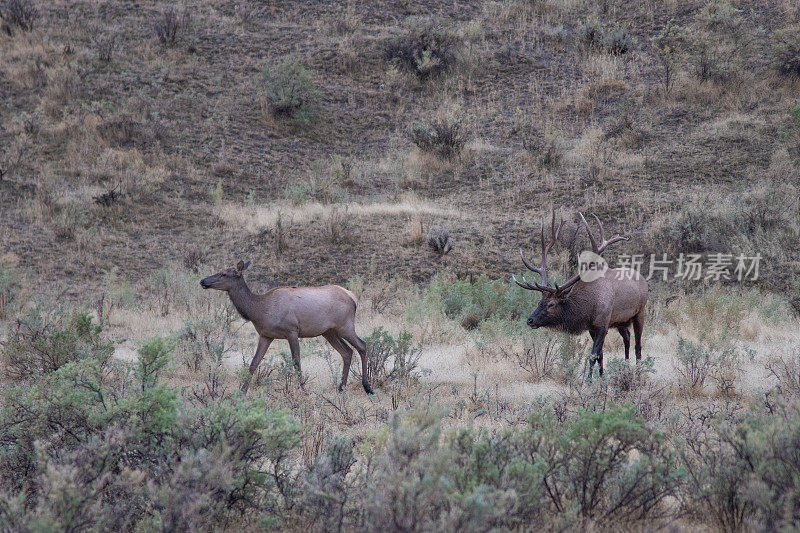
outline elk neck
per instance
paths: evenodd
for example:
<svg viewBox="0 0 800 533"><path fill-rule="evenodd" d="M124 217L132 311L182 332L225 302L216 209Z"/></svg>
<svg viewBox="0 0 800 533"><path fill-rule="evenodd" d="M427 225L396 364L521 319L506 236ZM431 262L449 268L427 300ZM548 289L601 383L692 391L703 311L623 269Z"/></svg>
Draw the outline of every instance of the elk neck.
<svg viewBox="0 0 800 533"><path fill-rule="evenodd" d="M562 322L559 327L563 332L575 335L579 334L588 329L587 311L587 302L583 301L582 295L580 291L576 292L574 291L562 302Z"/></svg>
<svg viewBox="0 0 800 533"><path fill-rule="evenodd" d="M247 321L252 321L252 317L257 314L256 305L253 294L250 290L243 278L239 278L235 286L228 291L229 297L235 308L242 318Z"/></svg>

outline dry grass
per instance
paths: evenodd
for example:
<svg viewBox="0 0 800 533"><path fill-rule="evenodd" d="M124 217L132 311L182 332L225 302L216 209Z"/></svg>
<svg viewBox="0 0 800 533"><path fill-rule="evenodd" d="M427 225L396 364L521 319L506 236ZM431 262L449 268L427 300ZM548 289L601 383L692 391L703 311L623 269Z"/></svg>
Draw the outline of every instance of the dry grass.
<svg viewBox="0 0 800 533"><path fill-rule="evenodd" d="M357 317L357 330L363 338L375 327L383 327L395 336L405 329L422 348L420 360L422 386L436 390L441 387L455 391L451 401L479 392L513 405L524 404L533 398L567 393L574 384L554 375L532 374L521 362L525 346L521 340L501 336L488 342L480 332L468 332L452 321L434 312L411 318L409 308L418 297L414 292L394 284L375 283L363 287L350 285L360 300ZM747 293L731 298L725 292L713 292L701 297L684 297L667 304L653 303L656 319L645 328L644 355L652 358L654 371L650 379L655 385L673 390L673 401L678 402L683 395L677 353L680 338L700 343L719 338L725 345L752 352L753 359L743 358L740 365L710 377L706 383L708 394L749 398L777 385L792 386L791 375L800 342L797 319L774 319L761 310L744 313L738 310L741 303L758 295ZM123 359L132 357L137 346L154 335L167 335L228 299L222 294L206 291L190 297L185 306L171 308L165 316L156 300L134 309L117 307L107 318L110 335L127 340L116 352ZM309 339L301 342L303 368L308 380L308 395L332 396L339 379L340 357L324 341ZM234 348L226 355L225 364L233 373L248 365L257 340L252 326L237 318L232 325ZM614 359L624 359L622 342L616 332L608 335L605 347L605 365L608 370ZM351 380L349 387L353 397L347 400L362 409L371 403L363 397L359 382ZM263 366L279 364L275 354L288 353L286 341L275 341ZM592 343L585 333L575 346L581 359L587 357ZM391 407L392 398L387 389L379 393L376 401L385 408ZM179 282L170 291L191 293L191 286ZM557 340L552 334L544 333L549 342ZM189 383L192 377L175 377ZM764 309L770 309L771 302L763 302Z"/></svg>
<svg viewBox="0 0 800 533"><path fill-rule="evenodd" d="M242 228L251 233L256 233L268 227L274 226L279 216L289 217L292 223L303 224L311 220L321 218L329 218L334 211L345 211L353 217L392 217L429 215L443 217L454 217L459 216L455 210L439 207L434 202L420 200L409 194L406 199L395 202L355 203L332 204L306 203L288 210L285 205L263 206L246 206L227 204L217 206L216 213L225 223L237 228Z"/></svg>
<svg viewBox="0 0 800 533"><path fill-rule="evenodd" d="M166 47L153 34L153 22L169 6L162 1L136 7L58 0L36 3L42 14L32 32L0 33L0 92L4 95L0 126L0 262L14 269L14 300L5 307L8 318L39 301L102 309L108 331L123 342L116 355L131 360L139 343L155 334L170 334L225 303L222 295L199 291L197 277L243 257L253 260L252 285L348 283L360 297L358 329L364 336L380 325L395 336L407 330L422 348L419 382L385 390L367 400L352 379L345 396L334 394L340 358L322 342L302 341L308 393L297 392L293 376L279 374L286 343L275 342L255 393L292 410L307 426L302 455L310 462L331 432L364 439L371 429L383 428L392 411L427 395L450 408L449 427L479 423L493 429L525 422L539 396L586 407L600 388L519 367L531 340L519 316L513 324L480 320L466 328L437 308L419 310L428 283L435 275L471 280L483 274L503 281L522 268L516 248L535 253L539 216L558 207L573 224L576 210L600 215L610 232L626 232L632 238L619 253L681 253L691 248L763 254L762 279L748 286L651 281L652 302L645 334L645 355L653 357L653 374L627 398L643 410L665 401L671 410L754 400L774 385L793 388L799 325L787 303L799 292L800 204L792 177L799 173L800 128L788 110L796 104L800 81L777 75L769 64L770 37L760 29L791 28L800 15L796 2L737 2L745 42L724 79L700 80L693 70L691 51L679 63L674 88L665 95L652 54L652 40L668 19L692 32L704 27L703 4L570 0L458 2L437 7L455 41L454 68L424 80L385 61L384 49L411 16L429 15L429 7L415 2L339 5L308 2L251 6L215 1L193 6L187 32ZM301 127L265 112L259 71L288 54L295 55L318 83L321 102L313 124ZM676 372L680 339L698 343L717 342L756 354L688 395ZM408 127L457 111L466 131L458 156L442 157L413 146ZM582 22L594 18L608 28L628 28L637 45L619 57L586 48L576 41ZM239 384L234 373L250 360L255 340L250 326L236 319L224 385L231 391ZM457 245L441 258L424 245L428 228L446 223ZM565 276L574 252L566 241L553 253L551 269ZM124 199L112 206L97 206L92 198L117 187ZM621 340L612 333L606 347L606 366L623 355ZM181 370L169 379L194 388L208 377ZM111 56L100 58L98 35L114 37ZM183 264L188 249L206 264ZM588 336L578 339L580 354L588 353Z"/></svg>

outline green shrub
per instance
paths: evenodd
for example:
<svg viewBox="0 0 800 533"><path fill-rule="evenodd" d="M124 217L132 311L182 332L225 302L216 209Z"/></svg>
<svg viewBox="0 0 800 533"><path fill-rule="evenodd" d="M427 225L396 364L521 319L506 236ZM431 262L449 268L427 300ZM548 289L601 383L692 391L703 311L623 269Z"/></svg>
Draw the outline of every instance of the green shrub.
<svg viewBox="0 0 800 533"><path fill-rule="evenodd" d="M530 425L523 429L506 429L495 433L479 428L458 429L441 440L441 415L434 409L416 410L403 419L396 415L391 422L385 445L373 455L369 523L396 523L408 529L484 530L526 528L543 529L575 529L592 522L602 527L642 524L665 514L664 500L675 494L683 473L664 437L647 426L631 407L620 407L612 404L603 412L582 412L561 420L551 411L539 412L531 417Z"/></svg>
<svg viewBox="0 0 800 533"><path fill-rule="evenodd" d="M235 335L230 329L237 312L229 305L215 307L212 313L193 321L186 322L177 334L176 353L176 360L188 370L195 373L198 379L190 386L196 397L213 401L226 394L226 379L230 372L225 363L226 358L232 353L236 345Z"/></svg>
<svg viewBox="0 0 800 533"><path fill-rule="evenodd" d="M310 71L303 67L298 60L292 57L286 57L273 66L266 66L262 68L263 90L268 102L272 115L278 117L291 117L297 124L308 125L314 120L318 112L320 101L320 93L313 75Z"/></svg>
<svg viewBox="0 0 800 533"><path fill-rule="evenodd" d="M607 365L605 376L609 385L612 387L617 395L623 395L640 388L645 385L650 375L655 373L654 362L651 357L648 357L632 366L629 360L616 358L609 361Z"/></svg>
<svg viewBox="0 0 800 533"><path fill-rule="evenodd" d="M384 53L384 57L399 68L413 73L419 78L423 80L427 79L452 69L457 63L459 58L459 46L460 42L458 36L447 28L440 22L430 18L411 18L408 23L403 33L394 38L387 46Z"/></svg>
<svg viewBox="0 0 800 533"><path fill-rule="evenodd" d="M176 311L191 314L207 311L209 299L206 293L196 291L197 281L197 275L190 271L175 267L158 269L149 280L150 297L145 300L150 308L164 316ZM123 284L124 290L129 291L130 287ZM129 294L125 297L133 299Z"/></svg>
<svg viewBox="0 0 800 533"><path fill-rule="evenodd" d="M567 334L555 333L540 331L529 331L525 325L525 330L520 333L524 338L522 348L510 354L505 350L502 351L506 356L511 355L516 364L529 375L533 382L551 379L567 384L571 384L584 379L585 351L578 344L575 337Z"/></svg>
<svg viewBox="0 0 800 533"><path fill-rule="evenodd" d="M734 72L741 51L748 44L741 31L742 18L741 11L725 0L715 0L705 5L701 10L698 17L700 25L691 35L688 44L689 58L696 76L702 81L713 80L719 82L727 80Z"/></svg>
<svg viewBox="0 0 800 533"><path fill-rule="evenodd" d="M598 20L594 19L584 22L577 30L577 34L578 40L582 47L587 49L596 50L600 48L602 44L604 33L604 27Z"/></svg>
<svg viewBox="0 0 800 533"><path fill-rule="evenodd" d="M697 392L702 392L708 379L713 380L717 385L718 392L726 396L733 394L741 372L742 356L736 348L720 346L714 343L695 343L680 337L677 350L677 358L679 362L677 370L682 379L681 385L687 389Z"/></svg>
<svg viewBox="0 0 800 533"><path fill-rule="evenodd" d="M189 370L195 372L201 371L210 365L215 366L223 361L225 357L233 348L234 339L231 330L231 326L235 317L235 310L231 309L227 305L215 309L213 313L195 320L186 322L177 335L178 342L176 346L177 360Z"/></svg>
<svg viewBox="0 0 800 533"><path fill-rule="evenodd" d="M440 445L441 425L444 412L438 408L414 410L403 417L396 413L390 421L386 441L375 458L366 484L369 489L365 497L365 524L393 524L395 529L409 531L426 531L443 529L451 509L455 510L451 496L450 475L454 465L449 459L446 449Z"/></svg>
<svg viewBox="0 0 800 533"><path fill-rule="evenodd" d="M39 16L39 12L30 0L6 0L0 3L0 17L7 24L3 24L3 28L9 35L13 35L13 29L17 28L23 31L32 31Z"/></svg>
<svg viewBox="0 0 800 533"><path fill-rule="evenodd" d="M686 51L686 33L683 27L670 20L662 28L658 34L652 39L653 49L658 65L659 80L666 94L670 92L674 84Z"/></svg>
<svg viewBox="0 0 800 533"><path fill-rule="evenodd" d="M238 398L196 406L177 389L167 386L158 378L170 359L170 343L157 338L143 344L136 364L116 362L102 366L95 357L86 354L58 367L30 386L7 387L0 398L0 484L7 492L0 494L0 517L11 518L23 529L40 530L50 528L83 529L88 525L105 530L167 529L172 530L212 529L247 510L261 515L265 521L274 523L295 498L290 455L299 443L299 426L287 412L267 408L263 401Z"/></svg>
<svg viewBox="0 0 800 533"><path fill-rule="evenodd" d="M689 45L690 59L695 75L702 81L712 80L718 82L723 82L730 77L736 65L735 61L739 51L738 46L727 41L727 36L723 37L705 33L700 33Z"/></svg>
<svg viewBox="0 0 800 533"><path fill-rule="evenodd" d="M182 9L180 13L172 6L169 6L156 18L153 29L156 37L162 45L171 47L178 43L183 36L187 33L191 25L191 13L188 8Z"/></svg>
<svg viewBox="0 0 800 533"><path fill-rule="evenodd" d="M529 300L529 295L521 290L517 290L516 285L499 281L493 281L482 275L471 281L467 279L448 281L442 276L436 276L425 291L423 299L427 306L436 309L441 309L448 318L460 321L467 315L473 314L480 320L484 320L490 317L494 317L508 320L516 320L532 310L532 304Z"/></svg>
<svg viewBox="0 0 800 533"><path fill-rule="evenodd" d="M778 391L783 394L800 394L800 345L787 349L787 353L781 353L773 355L766 363L766 368L769 373L777 382Z"/></svg>
<svg viewBox="0 0 800 533"><path fill-rule="evenodd" d="M519 433L509 430L493 433L483 428L471 428L455 429L447 438L446 442L449 453L456 467L451 475L454 499L463 514L455 521L456 530L481 531L512 528L523 524L529 527L542 524L545 515L538 509L526 515L520 505L520 499L523 493L515 482L514 472L520 461Z"/></svg>
<svg viewBox="0 0 800 533"><path fill-rule="evenodd" d="M776 246L795 248L799 232L796 222L800 212L798 203L774 202L775 197L793 198L797 193L796 187L790 183L784 182L754 187L709 206L683 206L680 211L672 215L662 225L655 225L651 242L654 249L676 256L680 253L698 253L709 252L734 253L730 245L740 243L750 244L745 250L759 250L767 257L776 253L771 247Z"/></svg>
<svg viewBox="0 0 800 533"><path fill-rule="evenodd" d="M800 126L800 103L796 102L789 105L789 115L792 120L796 125Z"/></svg>
<svg viewBox="0 0 800 533"><path fill-rule="evenodd" d="M788 76L800 76L800 32L796 29L778 30L772 34L772 48L771 52L773 62L777 70L782 74Z"/></svg>
<svg viewBox="0 0 800 533"><path fill-rule="evenodd" d="M525 338L523 349L519 352L515 354L518 366L530 375L533 381L540 381L546 379L554 379L556 376L556 364L558 360L559 352L556 339L550 336L541 336L536 333L534 333Z"/></svg>
<svg viewBox="0 0 800 533"><path fill-rule="evenodd" d="M626 54L635 48L636 44L636 40L626 28L618 28L606 32L603 39L604 48L609 54L616 55Z"/></svg>
<svg viewBox="0 0 800 533"><path fill-rule="evenodd" d="M295 204L302 204L311 199L318 201L324 204L332 204L346 199L347 191L343 186L352 180L352 166L348 160L339 156L334 156L327 158L314 160L308 171L308 176L306 180L298 180L286 186L284 190L285 197Z"/></svg>
<svg viewBox="0 0 800 533"><path fill-rule="evenodd" d="M294 205L303 205L308 199L311 192L311 185L306 182L294 182L296 183L287 184L284 189L284 196Z"/></svg>
<svg viewBox="0 0 800 533"><path fill-rule="evenodd" d="M464 126L464 119L457 114L443 114L439 113L432 121L413 123L408 133L411 140L422 152L434 154L442 159L449 160L457 158L462 152L468 140L468 134Z"/></svg>
<svg viewBox="0 0 800 533"><path fill-rule="evenodd" d="M733 416L729 413L723 413L707 428L698 423L683 430L679 445L680 456L688 474L682 500L687 511L697 517L710 517L718 528L729 532L756 527L769 530L795 529L800 523L800 456L796 453L800 442L800 415L795 405L775 408L772 415L750 412L743 416Z"/></svg>
<svg viewBox="0 0 800 533"><path fill-rule="evenodd" d="M758 480L750 484L748 495L753 499L762 523L766 529L784 530L797 528L800 524L800 457L797 452L800 447L800 414L795 406L788 406L778 411L777 416L747 416L742 424L737 427L723 427L722 438L736 452L738 461L749 465L754 461L754 470Z"/></svg>
<svg viewBox="0 0 800 533"><path fill-rule="evenodd" d="M160 374L172 360L172 353L175 345L170 340L159 337L154 337L143 344L138 351L137 375L143 391L155 386L159 379Z"/></svg>
<svg viewBox="0 0 800 533"><path fill-rule="evenodd" d="M717 31L731 33L737 31L741 25L742 21L742 15L743 10L738 9L726 0L713 0L705 5L700 11L699 18L707 29Z"/></svg>
<svg viewBox="0 0 800 533"><path fill-rule="evenodd" d="M36 308L13 324L7 338L2 345L3 373L12 381L31 381L53 372L67 363L83 359L91 359L103 367L113 353L115 345L102 336L102 328L93 322L92 316L86 313L74 313L66 316L58 312L44 313L41 309Z"/></svg>
<svg viewBox="0 0 800 533"><path fill-rule="evenodd" d="M17 275L11 267L7 266L0 262L0 319L4 319L14 304L17 298L17 292L19 288L19 280Z"/></svg>
<svg viewBox="0 0 800 533"><path fill-rule="evenodd" d="M612 404L601 412L581 412L573 419L561 423L551 411L532 415L530 426L524 435L522 456L529 459L514 468L523 481L540 477L541 482L531 486L525 493L525 502L531 506L538 506L545 500L553 513L567 513L571 510L575 511L584 524L590 520L599 524L633 524L659 516L664 500L675 493L684 472L676 466L676 459L662 435L648 427L643 419L636 416L633 407L620 407Z"/></svg>
<svg viewBox="0 0 800 533"><path fill-rule="evenodd" d="M354 489L352 481L348 482L347 477L355 463L352 440L344 437L336 437L326 448L324 453L317 457L312 467L306 474L303 501L304 505L309 511L310 518L325 531L342 531L346 517L346 507Z"/></svg>
<svg viewBox="0 0 800 533"><path fill-rule="evenodd" d="M418 379L418 365L421 353L420 349L412 345L412 335L404 330L395 338L381 327L376 327L365 340L367 347L368 371L368 378L371 383L378 386L391 382L406 383ZM358 368L354 368L350 371L359 379L361 378Z"/></svg>
<svg viewBox="0 0 800 533"><path fill-rule="evenodd" d="M578 28L577 33L578 42L582 48L598 52L603 51L613 55L621 55L627 53L633 49L636 43L635 39L625 27L608 30L597 20L595 19L586 22Z"/></svg>

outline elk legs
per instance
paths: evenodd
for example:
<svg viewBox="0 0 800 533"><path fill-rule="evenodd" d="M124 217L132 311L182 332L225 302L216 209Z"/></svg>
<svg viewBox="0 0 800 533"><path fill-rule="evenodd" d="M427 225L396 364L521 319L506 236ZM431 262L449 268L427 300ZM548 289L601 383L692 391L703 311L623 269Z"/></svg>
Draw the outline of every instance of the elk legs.
<svg viewBox="0 0 800 533"><path fill-rule="evenodd" d="M343 360L343 366L341 383L339 387L339 392L343 391L346 386L352 360L353 349L348 345L333 331L330 331L322 335L341 356Z"/></svg>
<svg viewBox="0 0 800 533"><path fill-rule="evenodd" d="M254 357L251 362L249 369L250 375L241 387L241 392L246 393L248 389L250 381L266 352L273 339L260 336Z"/></svg>
<svg viewBox="0 0 800 533"><path fill-rule="evenodd" d="M635 353L636 361L639 362L642 356L642 334L644 322L644 310L643 310L633 318L633 325L635 341Z"/></svg>
<svg viewBox="0 0 800 533"><path fill-rule="evenodd" d="M593 344L590 361L589 368L588 380L591 381L591 378L594 364L597 360L599 364L599 375L603 377L603 345L608 329L605 327L600 327L598 328L590 329L590 334L593 340Z"/></svg>
<svg viewBox="0 0 800 533"><path fill-rule="evenodd" d="M297 372L299 375L301 372L301 368L299 348L299 339L297 333L290 333L287 337L287 341L289 345L294 365Z"/></svg>
<svg viewBox="0 0 800 533"><path fill-rule="evenodd" d="M354 328L350 331L340 331L341 338L343 339L357 350L360 356L362 365L362 385L364 389L368 394L372 394L373 392L368 381L368 365L365 341L356 334Z"/></svg>
<svg viewBox="0 0 800 533"><path fill-rule="evenodd" d="M298 377L301 389L305 390L304 383L302 376L300 361L299 340L297 332L292 332L287 335L287 341L289 345L293 361Z"/></svg>
<svg viewBox="0 0 800 533"><path fill-rule="evenodd" d="M627 325L619 326L618 330L623 339L625 358L627 360L629 359L630 343L630 332L628 329Z"/></svg>

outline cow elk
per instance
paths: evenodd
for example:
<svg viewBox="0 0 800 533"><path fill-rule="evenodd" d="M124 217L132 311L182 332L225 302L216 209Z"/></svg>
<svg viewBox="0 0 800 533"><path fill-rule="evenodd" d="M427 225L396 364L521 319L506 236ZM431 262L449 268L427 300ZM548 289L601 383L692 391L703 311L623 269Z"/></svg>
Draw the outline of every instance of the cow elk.
<svg viewBox="0 0 800 533"><path fill-rule="evenodd" d="M540 282L529 283L523 275L522 282L513 277L514 281L522 288L542 292L542 297L537 307L527 320L527 324L533 328L543 327L576 335L588 330L593 341L589 370L589 380L596 360L599 364L599 374L603 376L603 345L609 328L616 328L622 336L626 359L629 359L630 341L629 325L633 325L635 340L635 353L637 362L641 360L641 343L648 289L647 282L635 270L626 268L608 269L592 281L583 281L579 273L560 286L556 284L550 285L548 281L547 258L548 253L556 243L563 224L563 219L556 226L556 214L553 210L550 242L546 244L544 222L541 229L542 263L537 269L526 261L521 248L519 252L526 267L540 276ZM599 230L599 243L594 237L584 216L580 214L581 221L587 232L593 253L599 257L609 245L621 241L627 241L628 237L616 236L606 241L601 220L595 215Z"/></svg>
<svg viewBox="0 0 800 533"><path fill-rule="evenodd" d="M351 292L337 285L327 285L319 287L276 287L260 295L253 294L243 279L243 272L250 264L240 261L235 268L229 268L201 280L200 284L205 289L215 289L227 292L235 308L243 319L252 322L259 336L257 348L249 368L251 374L242 386L242 391L246 392L253 375L271 343L275 339L287 339L295 367L300 374L299 338L324 337L343 358L343 368L340 391L346 387L354 347L359 353L362 365L362 385L367 393L373 394L367 376L368 370L366 344L356 333L354 325L356 306L356 298Z"/></svg>

